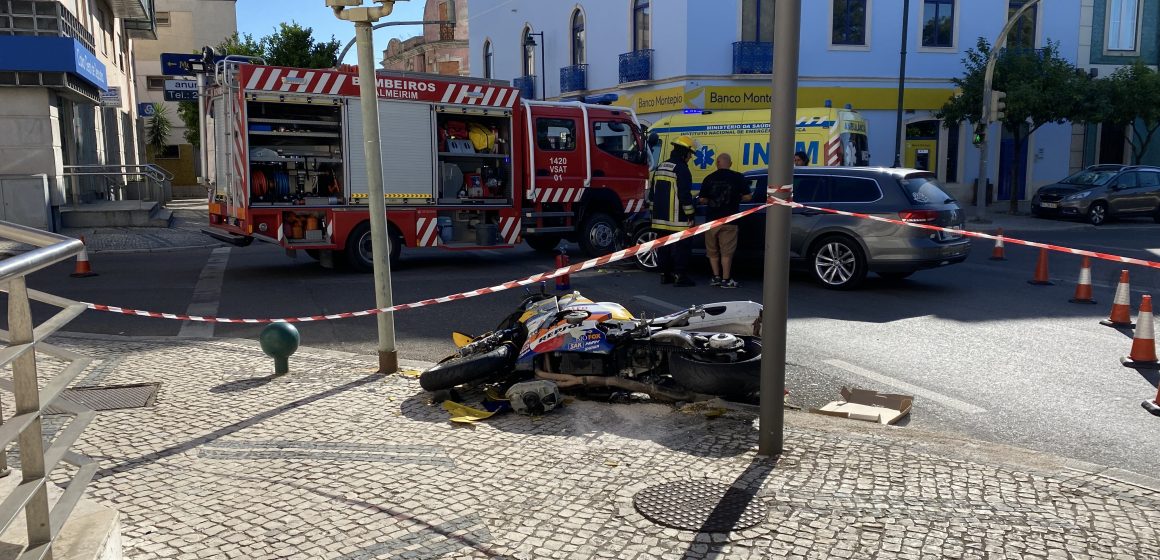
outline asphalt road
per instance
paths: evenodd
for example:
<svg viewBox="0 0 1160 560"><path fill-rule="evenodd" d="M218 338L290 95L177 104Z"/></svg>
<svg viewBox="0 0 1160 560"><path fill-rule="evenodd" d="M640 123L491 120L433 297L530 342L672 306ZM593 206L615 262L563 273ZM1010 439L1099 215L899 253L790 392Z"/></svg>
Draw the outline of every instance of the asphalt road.
<svg viewBox="0 0 1160 560"><path fill-rule="evenodd" d="M958 433L1145 473L1160 468L1160 420L1145 413L1139 402L1155 395L1159 375L1125 368L1117 360L1131 349L1131 335L1098 324L1108 313L1120 265L1100 261L1093 265L1097 305L1070 305L1080 258L1053 253L1050 272L1056 286L1029 286L1037 254L1032 250L1009 245L1007 262L989 261L991 244L978 242L969 261L892 283L872 276L863 289L846 293L824 290L799 273L791 278L788 383L793 404L814 408L836 398L842 385L915 394L914 412L904 425ZM152 254L93 255L97 278L70 279L71 265L41 271L29 282L33 288L80 300L177 314L216 308L219 317L256 318L322 314L374 308L371 275L325 270L304 255L294 261L274 246L231 248L220 279L205 271L211 250ZM504 252L453 253L409 251L394 277L396 302L408 302L464 291L534 274L553 267L551 258L523 249ZM573 276L572 287L597 300L621 301L637 314L662 314L684 305L724 300L760 300L760 266L747 265L736 273L741 289L721 290L702 285L683 289L659 285L656 277L622 265ZM520 300L521 292L508 292L399 313L396 317L398 345L402 358L433 361L451 351L450 331L481 332L489 329ZM1160 261L1160 226L1141 222L1084 231L1026 233L1008 232L1010 236ZM299 325L305 345L374 354L375 319L359 318ZM72 323L68 330L111 334L173 336L183 333L180 322L89 312ZM1131 267L1134 308L1143 293L1160 293L1160 271ZM256 338L261 326L216 325L213 336Z"/></svg>

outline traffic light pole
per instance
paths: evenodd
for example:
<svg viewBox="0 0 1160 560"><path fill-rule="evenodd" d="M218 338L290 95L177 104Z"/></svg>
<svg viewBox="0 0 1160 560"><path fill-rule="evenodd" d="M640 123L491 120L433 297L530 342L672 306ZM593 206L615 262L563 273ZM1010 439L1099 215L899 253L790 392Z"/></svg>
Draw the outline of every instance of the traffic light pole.
<svg viewBox="0 0 1160 560"><path fill-rule="evenodd" d="M980 151L980 160L976 191L976 214L975 221L986 222L986 202L988 167L988 154L987 129L992 121L1001 119L992 114L993 102L993 77L1000 50L1005 47L1008 36L1016 24L1028 10L1040 3L1042 0L1030 0L1025 4L1009 19L992 47L986 68L984 79L982 110L980 116L979 125L981 129L981 138L978 144Z"/></svg>

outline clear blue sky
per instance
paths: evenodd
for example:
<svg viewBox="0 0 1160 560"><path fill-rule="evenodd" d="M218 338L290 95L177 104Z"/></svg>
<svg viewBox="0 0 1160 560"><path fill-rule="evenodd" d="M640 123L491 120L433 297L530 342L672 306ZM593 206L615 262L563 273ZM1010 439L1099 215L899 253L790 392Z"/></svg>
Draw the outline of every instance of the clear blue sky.
<svg viewBox="0 0 1160 560"><path fill-rule="evenodd" d="M270 34L280 23L294 21L305 27L313 28L315 39L328 40L332 35L344 45L354 36L353 24L338 20L325 5L325 0L237 0L237 24L239 33L248 33L257 38ZM376 58L381 58L381 53L391 38L408 38L422 33L421 26L396 26L377 30L375 34ZM402 21L417 21L422 19L425 0L397 1L391 15L379 22ZM355 63L357 58L353 47L344 62Z"/></svg>

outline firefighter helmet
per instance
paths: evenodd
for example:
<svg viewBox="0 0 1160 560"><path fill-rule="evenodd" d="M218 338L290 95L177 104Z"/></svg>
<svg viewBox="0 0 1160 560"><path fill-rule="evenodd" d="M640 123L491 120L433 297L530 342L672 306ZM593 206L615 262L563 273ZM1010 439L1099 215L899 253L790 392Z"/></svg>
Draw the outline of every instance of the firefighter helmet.
<svg viewBox="0 0 1160 560"><path fill-rule="evenodd" d="M695 151L697 148L697 144L695 140L689 136L683 135L677 138L670 143L674 146L677 146L685 148L691 151Z"/></svg>

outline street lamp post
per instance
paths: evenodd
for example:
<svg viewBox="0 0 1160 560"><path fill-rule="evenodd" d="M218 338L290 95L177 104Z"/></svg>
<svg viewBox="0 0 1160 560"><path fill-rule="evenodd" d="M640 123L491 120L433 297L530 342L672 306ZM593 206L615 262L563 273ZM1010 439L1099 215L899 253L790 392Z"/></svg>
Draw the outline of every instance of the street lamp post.
<svg viewBox="0 0 1160 560"><path fill-rule="evenodd" d="M776 204L766 209L766 255L764 271L761 378L760 383L759 454L768 457L781 455L784 449L784 397L787 339L790 207ZM792 184L797 100L800 36L801 0L780 0L775 7L775 34L777 45L774 50L772 89L774 93L771 112L768 187L779 187ZM788 193L778 190L773 196L782 199L788 199Z"/></svg>
<svg viewBox="0 0 1160 560"><path fill-rule="evenodd" d="M902 32L898 94L896 133L894 168L902 167L903 121L906 68L910 5L910 0L904 0L903 9Z"/></svg>
<svg viewBox="0 0 1160 560"><path fill-rule="evenodd" d="M378 309L393 306L389 257L389 248L383 180L376 78L372 23L392 13L394 0L373 0L381 6L361 7L363 0L326 0L326 6L332 8L336 18L355 23L363 126L365 137L364 147L367 173L371 240L376 302ZM393 373L398 370L393 313L381 313L377 315L379 373Z"/></svg>
<svg viewBox="0 0 1160 560"><path fill-rule="evenodd" d="M541 52L540 58L542 75L540 78L541 92L541 100L546 100L546 62L544 52L544 32L535 33L529 32L526 37L524 45L525 49L533 49L538 45L534 37L539 35L540 39L539 45Z"/></svg>
<svg viewBox="0 0 1160 560"><path fill-rule="evenodd" d="M1010 32L1028 10L1040 3L1041 0L1028 0L1007 22L992 47L985 71L983 91L983 102L978 125L982 128L982 136L978 145L980 152L980 161L976 189L976 222L986 222L986 187L988 171L987 167L988 145L986 138L986 130L991 121L993 77L1000 49L1004 47ZM1012 199L1015 195L1015 188L1012 184Z"/></svg>

